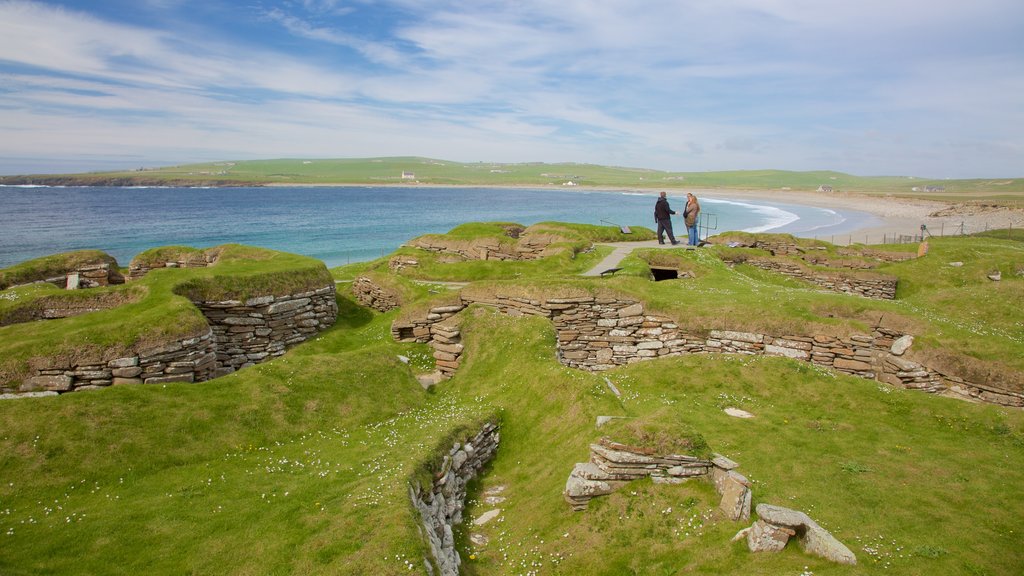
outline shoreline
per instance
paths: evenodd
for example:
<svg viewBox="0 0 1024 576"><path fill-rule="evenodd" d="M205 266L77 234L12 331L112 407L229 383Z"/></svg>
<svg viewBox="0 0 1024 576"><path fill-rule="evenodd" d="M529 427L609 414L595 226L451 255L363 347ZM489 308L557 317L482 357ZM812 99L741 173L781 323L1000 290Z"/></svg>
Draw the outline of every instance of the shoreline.
<svg viewBox="0 0 1024 576"><path fill-rule="evenodd" d="M933 236L971 234L991 229L1024 228L1024 209L997 205L889 196L852 192L822 192L803 190L774 189L690 188L657 187L643 188L615 186L567 186L551 184L440 184L416 182L310 183L237 183L229 187L296 188L341 187L348 188L487 188L509 190L523 189L544 191L625 193L649 195L653 198L662 190L676 200L691 192L699 198L769 204L785 204L867 214L875 217L879 222L832 234L829 241L837 245L863 241L866 245L893 241L900 236L905 238L929 234ZM175 187L182 185L165 182L151 187ZM12 187L53 186L45 184L35 185L3 184ZM224 185L198 186L193 182L186 187L218 188ZM798 233L794 236L809 237L813 235ZM152 186L136 185L143 188Z"/></svg>
<svg viewBox="0 0 1024 576"><path fill-rule="evenodd" d="M297 184L271 183L266 187L360 187L435 188L477 188L547 190L569 192L595 192L649 194L653 200L663 189L669 198L682 199L688 193L693 193L699 200L703 197L752 203L777 204L790 204L841 211L865 213L875 217L880 223L862 226L836 234L830 234L830 242L839 245L854 243L876 244L895 241L897 237L942 236L970 234L992 229L1013 228L1024 228L1024 210L1002 206L876 195L851 192L823 192L779 189L765 190L715 188L641 188L606 186L516 185L486 185L403 183L374 184L370 183L313 183Z"/></svg>

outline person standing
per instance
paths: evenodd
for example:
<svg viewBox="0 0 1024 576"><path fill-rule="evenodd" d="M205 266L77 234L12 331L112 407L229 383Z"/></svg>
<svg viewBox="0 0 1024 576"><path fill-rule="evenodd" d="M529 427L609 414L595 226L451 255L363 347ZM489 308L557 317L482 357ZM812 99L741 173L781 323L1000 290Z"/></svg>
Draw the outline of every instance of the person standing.
<svg viewBox="0 0 1024 576"><path fill-rule="evenodd" d="M666 191L662 191L655 205L654 216L657 227L657 233L659 244L664 244L664 233L667 232L668 237L672 245L680 244L674 237L671 220L672 215L677 213L670 208L666 195Z"/></svg>
<svg viewBox="0 0 1024 576"><path fill-rule="evenodd" d="M687 203L684 209L684 222L687 228L688 236L688 242L690 246L697 246L699 243L699 237L698 224L700 208L698 200L692 193L687 193Z"/></svg>

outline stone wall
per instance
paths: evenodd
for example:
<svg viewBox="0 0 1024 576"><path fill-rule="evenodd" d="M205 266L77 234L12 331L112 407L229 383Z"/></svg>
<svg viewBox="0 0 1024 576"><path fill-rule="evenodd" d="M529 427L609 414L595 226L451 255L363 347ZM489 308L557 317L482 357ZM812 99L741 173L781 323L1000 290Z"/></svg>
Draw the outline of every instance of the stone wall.
<svg viewBox="0 0 1024 576"><path fill-rule="evenodd" d="M112 267L110 263L103 262L79 266L76 270L69 271L64 278L63 285L59 280L55 283L59 286L69 289L92 288L125 283L125 277L117 270L116 265Z"/></svg>
<svg viewBox="0 0 1024 576"><path fill-rule="evenodd" d="M402 303L400 296L392 290L387 290L375 283L370 278L363 276L359 276L352 282L352 293L356 300L363 306L377 310L381 312L387 312L393 309L400 307Z"/></svg>
<svg viewBox="0 0 1024 576"><path fill-rule="evenodd" d="M574 511L585 511L593 498L609 494L631 481L649 477L657 484L677 484L694 478L711 481L720 497L719 510L731 521L746 521L751 519L752 494L751 482L736 470L738 463L718 454L711 460L703 460L689 455L660 455L648 450L615 442L603 437L598 443L590 445L591 458L589 462L576 464L567 481L563 495ZM758 517L753 526L740 531L733 540L747 539L749 550L754 552L782 550L791 536L796 536L805 552L844 564L856 564L856 558L850 550L804 513L766 504L759 504L756 509Z"/></svg>
<svg viewBox="0 0 1024 576"><path fill-rule="evenodd" d="M229 373L284 354L286 347L302 342L314 334L333 325L337 316L336 290L333 283L318 290L283 296L260 296L243 301L195 302L211 325L217 347L218 370L220 374Z"/></svg>
<svg viewBox="0 0 1024 576"><path fill-rule="evenodd" d="M0 319L0 326L46 320L61 319L114 308L133 300L122 293L108 293L93 293L87 298L79 298L69 299L58 296L38 298L25 305L11 310Z"/></svg>
<svg viewBox="0 0 1024 576"><path fill-rule="evenodd" d="M481 238L465 241L433 236L424 236L416 239L409 243L410 246L433 252L452 254L470 260L535 260L552 255L551 245L567 240L555 234L541 232L531 233L528 228L524 233L522 228L510 227L506 229L508 237L517 239L515 243L501 241L497 238Z"/></svg>
<svg viewBox="0 0 1024 576"><path fill-rule="evenodd" d="M92 361L62 364L52 359L39 360L30 375L17 389L0 386L0 393L25 393L45 391L66 392L94 389L119 384L155 384L173 382L199 382L211 379L283 354L288 347L301 342L334 324L337 316L334 283L317 290L292 295L255 297L246 301L196 302L211 326L208 332L200 336L182 339L156 347L139 351L137 355L105 361Z"/></svg>
<svg viewBox="0 0 1024 576"><path fill-rule="evenodd" d="M48 391L61 393L102 388L113 385L130 384L156 384L174 382L199 382L213 377L217 367L216 347L211 330L200 336L178 340L161 346L140 351L138 355L112 359L108 361L91 361L61 364L52 361L39 368L16 389L0 389L0 392L17 392L22 393Z"/></svg>
<svg viewBox="0 0 1024 576"><path fill-rule="evenodd" d="M190 254L173 261L157 262L147 262L143 263L133 260L129 265L129 271L128 280L136 280L141 278L153 269L166 268L202 268L207 267L216 262L217 251L209 254L204 253Z"/></svg>
<svg viewBox="0 0 1024 576"><path fill-rule="evenodd" d="M495 455L500 440L499 427L493 423L486 423L477 434L461 443L455 443L443 458L429 485L423 486L417 481L410 486L410 497L414 506L420 513L422 533L429 546L434 562L442 576L458 576L461 559L455 547L453 527L462 523L462 512L465 507L466 486Z"/></svg>
<svg viewBox="0 0 1024 576"><path fill-rule="evenodd" d="M894 276L875 274L868 276L860 276L853 274L846 274L819 272L803 267L796 263L783 260L767 258L748 258L745 263L761 269L778 273L810 282L826 290L880 299L895 299L898 278Z"/></svg>
<svg viewBox="0 0 1024 576"><path fill-rule="evenodd" d="M914 338L879 326L870 333L839 337L823 335L780 335L718 330L701 333L683 331L673 319L645 313L642 303L624 298L596 297L533 299L498 295L481 298L463 296L462 304L432 308L424 318L395 322L391 328L395 340L425 342L438 349L432 327L450 318L472 303L492 306L509 315L535 315L549 318L557 331L557 357L564 365L590 371L600 371L642 360L683 354L706 353L762 354L788 357L861 377L879 380L896 386L1015 407L1024 407L1024 394L1002 391L988 385L972 383L927 367L904 356ZM444 348L446 368L449 374L458 368L462 345Z"/></svg>

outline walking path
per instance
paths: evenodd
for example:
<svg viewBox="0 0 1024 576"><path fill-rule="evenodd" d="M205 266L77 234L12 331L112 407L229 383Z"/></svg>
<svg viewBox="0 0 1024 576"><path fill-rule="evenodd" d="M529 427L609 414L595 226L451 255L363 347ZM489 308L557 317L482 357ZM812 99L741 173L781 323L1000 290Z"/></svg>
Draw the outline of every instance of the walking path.
<svg viewBox="0 0 1024 576"><path fill-rule="evenodd" d="M613 251L593 268L581 275L586 276L598 276L603 272L618 266L621 261L635 249L640 248L658 248L662 249L673 248L691 248L685 244L680 244L675 246L668 244L661 245L655 240L649 240L647 241L640 241L596 244L600 245L613 247Z"/></svg>

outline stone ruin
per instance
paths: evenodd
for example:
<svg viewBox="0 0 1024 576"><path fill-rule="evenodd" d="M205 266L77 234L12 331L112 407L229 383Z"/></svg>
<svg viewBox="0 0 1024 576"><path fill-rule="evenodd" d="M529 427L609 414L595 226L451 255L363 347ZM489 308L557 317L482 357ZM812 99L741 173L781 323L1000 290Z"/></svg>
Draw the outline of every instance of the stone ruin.
<svg viewBox="0 0 1024 576"><path fill-rule="evenodd" d="M751 552L777 552L782 550L790 539L795 537L805 553L821 557L837 563L852 565L856 565L856 557L851 550L814 521L805 513L777 506L762 503L757 505L756 510L758 518L753 525L740 531L732 540L736 541L745 539Z"/></svg>
<svg viewBox="0 0 1024 576"><path fill-rule="evenodd" d="M400 296L396 291L387 289L373 282L369 277L363 276L359 276L353 281L351 290L354 297L361 305L378 311L384 313L399 307L403 304Z"/></svg>
<svg viewBox="0 0 1024 576"><path fill-rule="evenodd" d="M567 481L563 495L574 511L586 510L591 500L596 497L609 494L631 481L650 477L655 483L668 484L677 484L691 478L702 478L711 481L722 498L719 508L732 520L748 520L750 516L751 497L750 482L735 470L739 465L719 454L711 460L705 460L691 456L678 454L659 455L650 450L615 442L607 438L603 438L590 446L591 457L589 463L576 463Z"/></svg>
<svg viewBox="0 0 1024 576"><path fill-rule="evenodd" d="M437 566L441 576L458 576L461 559L455 547L453 527L462 523L467 484L479 474L483 468L495 455L500 441L499 425L488 422L475 435L461 443L457 442L447 451L429 485L425 486L415 481L409 488L409 495L415 509L419 512L421 521L421 534L427 542L433 558L433 564ZM426 561L428 573L433 574L430 561Z"/></svg>
<svg viewBox="0 0 1024 576"><path fill-rule="evenodd" d="M706 333L684 330L671 318L646 313L642 302L623 297L527 298L497 294L484 297L462 293L460 303L432 307L423 317L397 320L391 325L392 337L399 341L429 343L444 375L452 375L459 366L462 351L461 336L455 320L448 320L473 303L493 307L506 314L540 316L552 320L556 330L556 349L559 361L566 366L591 371L601 371L643 360L687 354L718 353L783 356L864 378L873 379L902 388L1013 407L1024 407L1024 394L946 374L908 358L907 353L913 344L914 336L877 326L869 333L846 336L774 334L709 329Z"/></svg>
<svg viewBox="0 0 1024 576"><path fill-rule="evenodd" d="M129 269L128 280L134 280L140 279L153 269L168 268L202 268L211 266L217 262L221 251L215 248L198 252L189 252L183 253L172 259L155 262L141 259L137 257L129 263Z"/></svg>
<svg viewBox="0 0 1024 576"><path fill-rule="evenodd" d="M659 455L650 450L618 443L604 438L590 446L591 456L590 462L576 464L567 481L563 495L574 511L585 511L593 498L609 494L632 481L649 477L657 484L678 484L694 477L712 482L721 498L719 509L730 521L745 521L751 518L752 491L750 481L736 471L738 463L718 454L711 460L703 460L692 456L675 454ZM791 537L796 537L805 552L842 564L856 564L856 557L848 548L804 513L762 503L756 509L758 518L753 525L739 532L733 540L746 539L750 552L781 551Z"/></svg>
<svg viewBox="0 0 1024 576"><path fill-rule="evenodd" d="M467 260L505 260L509 261L541 259L562 251L562 247L552 248L553 244L566 242L567 239L552 232L540 232L532 227L526 228L516 225L506 225L505 232L507 237L517 242L502 242L499 238L483 237L470 240L459 240L443 236L429 235L419 237L410 242L409 246L432 252L454 255ZM411 264L388 264L393 268ZM397 262L404 262L408 259L402 256Z"/></svg>

